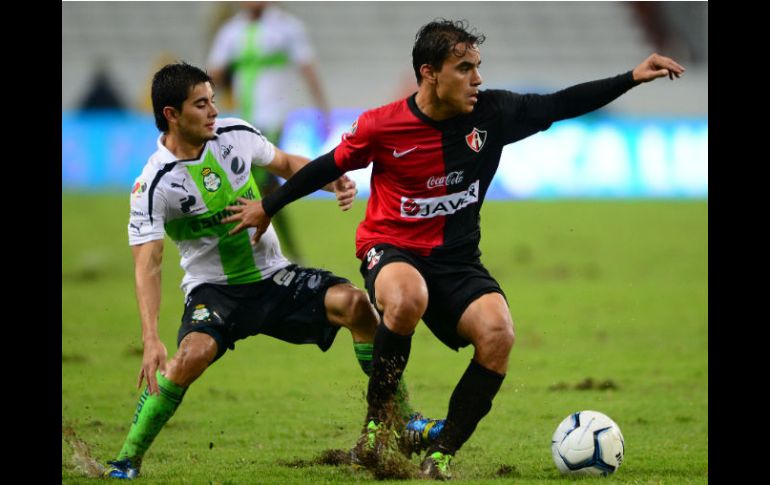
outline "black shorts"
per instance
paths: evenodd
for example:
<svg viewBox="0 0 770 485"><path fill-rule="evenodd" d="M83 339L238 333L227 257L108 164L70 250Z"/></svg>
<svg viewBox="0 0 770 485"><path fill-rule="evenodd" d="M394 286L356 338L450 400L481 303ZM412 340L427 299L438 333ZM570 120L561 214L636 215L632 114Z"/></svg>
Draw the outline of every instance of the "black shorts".
<svg viewBox="0 0 770 485"><path fill-rule="evenodd" d="M415 268L425 280L428 290L428 305L422 319L436 337L449 347L455 350L470 344L457 334L457 325L463 313L471 303L486 293L497 292L505 298L504 293L497 282L477 258L468 261L440 259L435 257L424 257L388 244L378 244L368 252L360 267L370 299L376 306L375 281L379 272L386 264L394 262L406 262Z"/></svg>
<svg viewBox="0 0 770 485"><path fill-rule="evenodd" d="M331 325L327 318L324 302L326 291L329 287L350 282L325 270L300 267L294 264L280 270L268 279L253 283L234 285L202 284L194 288L186 300L181 326L178 333L177 346L189 332L203 332L213 337L218 345L217 359L223 355L228 348L234 351L234 343L249 336L265 334L290 343L299 344L316 343L323 352L332 345L339 327Z"/></svg>

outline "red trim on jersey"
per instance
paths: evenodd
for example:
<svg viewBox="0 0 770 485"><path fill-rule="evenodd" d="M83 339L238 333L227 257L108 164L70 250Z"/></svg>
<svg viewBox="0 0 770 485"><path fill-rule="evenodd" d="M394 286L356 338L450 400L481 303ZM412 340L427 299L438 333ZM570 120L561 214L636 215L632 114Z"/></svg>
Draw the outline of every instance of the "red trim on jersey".
<svg viewBox="0 0 770 485"><path fill-rule="evenodd" d="M362 260L369 248L379 243L387 243L425 255L430 254L432 248L444 244L445 217L420 218L401 215L403 210L414 217L417 206L413 199L428 198L446 195L446 185L434 182L446 175L442 144L442 132L414 116L405 99L364 113L358 119L351 132L344 135L334 154L335 162L340 170L347 171L366 167L370 162L374 162L371 183L371 193L367 207L365 218L358 227L356 237L356 256Z"/></svg>

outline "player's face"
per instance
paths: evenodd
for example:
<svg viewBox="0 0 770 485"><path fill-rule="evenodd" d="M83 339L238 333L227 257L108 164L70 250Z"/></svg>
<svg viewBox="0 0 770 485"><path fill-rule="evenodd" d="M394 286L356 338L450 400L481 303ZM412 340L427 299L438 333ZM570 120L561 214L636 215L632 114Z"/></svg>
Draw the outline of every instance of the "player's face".
<svg viewBox="0 0 770 485"><path fill-rule="evenodd" d="M215 137L214 126L215 120L218 113L214 100L214 92L209 82L198 84L191 88L188 96L183 103L181 112L178 118L178 128L180 136L189 142L194 145L201 144Z"/></svg>
<svg viewBox="0 0 770 485"><path fill-rule="evenodd" d="M447 109L454 114L467 114L472 112L478 100L479 86L483 83L479 70L481 62L480 52L476 46L468 47L459 43L454 52L464 52L463 56L459 57L452 51L445 59L441 69L437 74L436 94Z"/></svg>

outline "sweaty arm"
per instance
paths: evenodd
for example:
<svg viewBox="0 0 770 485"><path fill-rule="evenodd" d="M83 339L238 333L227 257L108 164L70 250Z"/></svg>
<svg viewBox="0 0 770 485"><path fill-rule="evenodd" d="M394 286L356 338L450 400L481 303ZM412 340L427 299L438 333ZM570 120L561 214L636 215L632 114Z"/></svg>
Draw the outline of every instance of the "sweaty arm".
<svg viewBox="0 0 770 485"><path fill-rule="evenodd" d="M136 295L142 328L142 336L144 349L142 367L138 377L137 388L141 387L142 379L146 378L150 393L156 395L159 391L156 376L156 370L165 371L167 352L158 335L158 323L161 295L161 268L163 248L163 239L132 246L132 251L135 264L135 283Z"/></svg>
<svg viewBox="0 0 770 485"><path fill-rule="evenodd" d="M337 167L334 158L334 149L332 151L319 157L306 165L289 178L286 183L269 195L262 199L262 206L267 216L271 217L282 208L291 202L322 188L342 176L344 172Z"/></svg>

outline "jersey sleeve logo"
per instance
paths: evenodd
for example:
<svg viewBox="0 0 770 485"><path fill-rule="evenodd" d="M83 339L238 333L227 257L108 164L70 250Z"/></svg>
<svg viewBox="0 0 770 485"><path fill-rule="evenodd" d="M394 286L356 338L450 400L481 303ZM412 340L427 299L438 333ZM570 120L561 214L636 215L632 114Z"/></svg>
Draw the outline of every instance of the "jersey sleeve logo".
<svg viewBox="0 0 770 485"><path fill-rule="evenodd" d="M133 229L136 235L141 235L141 226L144 224L141 222L137 222L136 224L130 221L129 226L132 230Z"/></svg>
<svg viewBox="0 0 770 485"><path fill-rule="evenodd" d="M146 191L148 185L144 182L137 181L133 187L131 193L133 197L138 198L139 198L142 193Z"/></svg>
<svg viewBox="0 0 770 485"><path fill-rule="evenodd" d="M210 168L206 167L202 171L204 186L209 192L213 192L217 191L220 187L222 182L220 177L217 173L212 171Z"/></svg>
<svg viewBox="0 0 770 485"><path fill-rule="evenodd" d="M475 127L470 133L465 136L466 143L472 150L478 153L482 149L486 139L487 135L487 131L479 130Z"/></svg>

